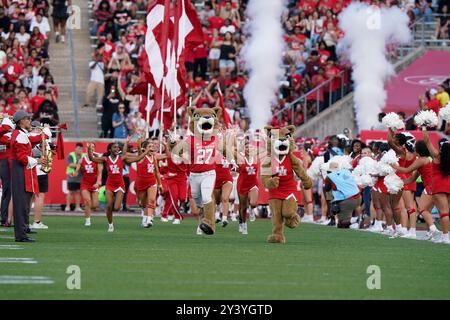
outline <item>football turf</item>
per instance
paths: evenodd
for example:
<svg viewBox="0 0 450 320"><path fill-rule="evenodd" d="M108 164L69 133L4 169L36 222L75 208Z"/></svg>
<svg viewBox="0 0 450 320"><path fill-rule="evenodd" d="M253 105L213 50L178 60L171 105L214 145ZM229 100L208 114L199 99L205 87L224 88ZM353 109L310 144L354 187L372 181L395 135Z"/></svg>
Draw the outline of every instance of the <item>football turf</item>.
<svg viewBox="0 0 450 320"><path fill-rule="evenodd" d="M181 225L161 224L158 218L152 229L140 228L140 217L115 218L115 233L106 233L107 226L105 217L93 217L91 228L83 227L84 219L80 217L46 217L45 223L49 225L49 230L40 230L34 237L39 241L32 244L17 244L11 238L13 230L1 228L0 233L0 299L283 299L450 299L450 246L403 239L390 239L385 236L360 231L340 230L330 227L303 224L298 229L286 231L287 245L269 244L264 242L271 229L270 220L260 220L249 224L249 235L243 236L237 232L238 223L231 223L226 228L218 227L216 235L212 237L195 235L196 223L194 219L185 219ZM67 290L66 282L69 275L66 271L70 265L78 265L81 271L81 290ZM381 290L371 290L367 289L367 268L372 265L379 266L381 273ZM24 276L24 283L31 276L49 277L51 284L11 284L11 276ZM18 263L5 258L32 258L37 263Z"/></svg>

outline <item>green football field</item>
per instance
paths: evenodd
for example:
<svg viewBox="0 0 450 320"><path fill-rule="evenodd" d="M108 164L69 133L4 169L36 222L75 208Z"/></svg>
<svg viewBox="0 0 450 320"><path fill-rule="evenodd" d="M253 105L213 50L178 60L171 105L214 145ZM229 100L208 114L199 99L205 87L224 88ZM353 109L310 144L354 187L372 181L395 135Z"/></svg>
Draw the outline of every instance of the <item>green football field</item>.
<svg viewBox="0 0 450 320"><path fill-rule="evenodd" d="M12 239L13 229L0 229L0 299L286 299L450 299L450 246L420 241L388 238L384 236L360 231L346 230L314 225L301 225L298 229L285 231L288 243L284 245L264 243L271 228L270 220L260 220L249 224L249 236L239 235L237 223L232 223L226 228L219 227L215 236L211 237L195 235L196 223L194 219L185 219L181 225L161 224L158 219L152 229L141 229L139 217L115 218L115 233L106 233L107 226L105 217L92 217L93 226L89 228L83 226L84 219L80 217L46 217L45 222L51 228L39 231L34 237L39 241L33 244L17 244ZM73 265L80 267L81 290L71 290L67 288L67 268ZM367 286L368 266L379 266L381 289L369 290Z"/></svg>

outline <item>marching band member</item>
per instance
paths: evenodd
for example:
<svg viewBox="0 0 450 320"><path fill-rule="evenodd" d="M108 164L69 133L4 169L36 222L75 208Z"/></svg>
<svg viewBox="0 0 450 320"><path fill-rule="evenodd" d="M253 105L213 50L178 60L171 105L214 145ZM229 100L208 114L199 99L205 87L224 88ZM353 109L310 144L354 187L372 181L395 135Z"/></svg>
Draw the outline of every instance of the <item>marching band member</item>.
<svg viewBox="0 0 450 320"><path fill-rule="evenodd" d="M11 170L10 161L11 149L11 145L10 143L12 130L15 128L15 124L13 122L9 117L5 117L2 121L0 128L0 177L2 184L1 211L1 226L8 227L10 226L12 213L11 190Z"/></svg>

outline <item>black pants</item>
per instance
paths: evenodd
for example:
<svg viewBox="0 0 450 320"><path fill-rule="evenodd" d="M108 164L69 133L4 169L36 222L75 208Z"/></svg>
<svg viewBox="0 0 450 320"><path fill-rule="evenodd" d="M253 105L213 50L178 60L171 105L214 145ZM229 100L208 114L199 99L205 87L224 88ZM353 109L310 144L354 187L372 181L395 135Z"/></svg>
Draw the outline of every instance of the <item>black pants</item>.
<svg viewBox="0 0 450 320"><path fill-rule="evenodd" d="M195 59L194 66L194 77L200 76L202 79L206 79L206 75L208 63L206 58L201 58L203 59Z"/></svg>
<svg viewBox="0 0 450 320"><path fill-rule="evenodd" d="M11 197L11 181L9 163L8 159L2 159L0 162L0 178L2 182L2 186L1 209L1 223L7 222L8 216L8 208L10 203Z"/></svg>
<svg viewBox="0 0 450 320"><path fill-rule="evenodd" d="M125 191L122 203L123 210L125 210L127 207L127 196L130 184L130 178L128 176L124 176L123 179L124 179L125 187Z"/></svg>
<svg viewBox="0 0 450 320"><path fill-rule="evenodd" d="M17 160L13 160L12 163L11 179L13 207L14 220L14 224L15 240L21 240L27 237L26 231L29 225L29 221L30 205L33 194L34 193L26 192L25 187L25 181L24 168Z"/></svg>
<svg viewBox="0 0 450 320"><path fill-rule="evenodd" d="M109 118L103 117L102 118L102 138L113 138L114 133L114 129L112 125L112 114Z"/></svg>

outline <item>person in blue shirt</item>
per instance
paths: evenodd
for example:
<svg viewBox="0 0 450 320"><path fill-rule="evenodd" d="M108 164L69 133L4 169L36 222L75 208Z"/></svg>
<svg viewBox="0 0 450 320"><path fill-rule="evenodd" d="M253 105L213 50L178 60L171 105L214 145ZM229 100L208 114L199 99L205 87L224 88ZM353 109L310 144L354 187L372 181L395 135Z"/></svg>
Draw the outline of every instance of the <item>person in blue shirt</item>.
<svg viewBox="0 0 450 320"><path fill-rule="evenodd" d="M325 191L331 191L333 195L333 200L331 205L332 213L336 214L338 219L338 228L350 228L352 215L354 211L361 203L361 197L359 189L351 174L350 170L346 169L340 169L339 164L331 161L329 165L328 174L325 183Z"/></svg>
<svg viewBox="0 0 450 320"><path fill-rule="evenodd" d="M126 123L125 104L123 103L119 103L117 112L113 114L112 120L113 124L114 131L114 135L113 137L117 139L123 139L127 138L128 134L128 129Z"/></svg>

